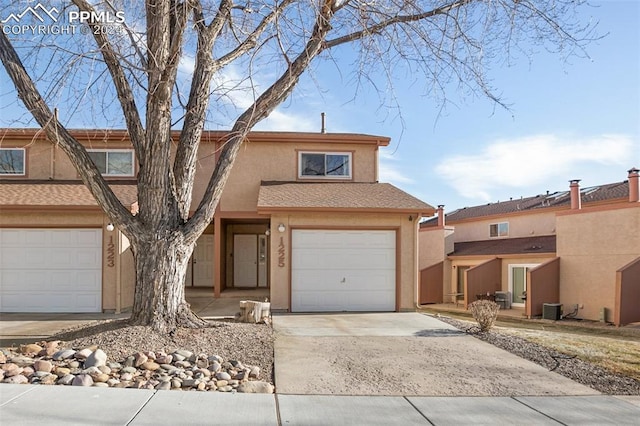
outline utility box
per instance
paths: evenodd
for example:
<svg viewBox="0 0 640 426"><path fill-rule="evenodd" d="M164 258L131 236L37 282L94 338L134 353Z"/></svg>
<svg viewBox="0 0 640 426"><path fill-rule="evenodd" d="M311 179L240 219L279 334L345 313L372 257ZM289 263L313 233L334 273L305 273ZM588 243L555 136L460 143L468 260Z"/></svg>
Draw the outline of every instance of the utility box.
<svg viewBox="0 0 640 426"><path fill-rule="evenodd" d="M509 292L496 291L495 294L495 302L499 305L501 309L511 309L511 293Z"/></svg>
<svg viewBox="0 0 640 426"><path fill-rule="evenodd" d="M543 312L542 319L554 320L556 321L561 319L562 315L562 304L554 303L543 303Z"/></svg>

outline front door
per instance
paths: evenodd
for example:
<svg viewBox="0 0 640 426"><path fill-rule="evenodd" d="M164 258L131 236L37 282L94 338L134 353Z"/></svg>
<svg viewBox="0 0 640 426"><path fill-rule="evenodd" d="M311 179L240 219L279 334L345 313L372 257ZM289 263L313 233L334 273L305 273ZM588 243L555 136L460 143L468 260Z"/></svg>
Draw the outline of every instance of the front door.
<svg viewBox="0 0 640 426"><path fill-rule="evenodd" d="M234 268L234 287L257 287L258 283L258 235L254 234L234 234L233 262Z"/></svg>
<svg viewBox="0 0 640 426"><path fill-rule="evenodd" d="M193 252L187 273L186 282L186 286L199 287L209 287L213 288L214 284L214 235L210 234L203 234L198 240Z"/></svg>

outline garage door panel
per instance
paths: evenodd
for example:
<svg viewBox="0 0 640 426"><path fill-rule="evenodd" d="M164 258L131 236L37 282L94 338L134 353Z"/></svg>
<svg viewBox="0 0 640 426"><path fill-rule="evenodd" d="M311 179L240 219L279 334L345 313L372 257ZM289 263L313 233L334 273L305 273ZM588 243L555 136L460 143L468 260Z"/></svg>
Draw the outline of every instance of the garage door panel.
<svg viewBox="0 0 640 426"><path fill-rule="evenodd" d="M344 311L395 311L396 287L396 262L395 231L364 230L360 231L320 230L293 230L292 240L292 312Z"/></svg>
<svg viewBox="0 0 640 426"><path fill-rule="evenodd" d="M395 264L395 249L368 249L365 255L361 254L362 250L352 249L341 249L337 250L325 249L314 250L310 248L305 249L297 249L292 258L293 264L302 269L314 268L331 269L359 269L363 268L372 269L385 269L394 268Z"/></svg>
<svg viewBox="0 0 640 426"><path fill-rule="evenodd" d="M315 291L298 295L295 300L292 300L299 309L300 312L320 312L363 311L391 311L395 309L395 303L391 301L395 298L395 291L391 291L369 292L364 299L361 291L343 291L339 295L334 292Z"/></svg>
<svg viewBox="0 0 640 426"><path fill-rule="evenodd" d="M0 276L0 312L100 312L102 308L101 303L102 281L102 231L98 229L14 229L0 231L0 254L3 260Z"/></svg>

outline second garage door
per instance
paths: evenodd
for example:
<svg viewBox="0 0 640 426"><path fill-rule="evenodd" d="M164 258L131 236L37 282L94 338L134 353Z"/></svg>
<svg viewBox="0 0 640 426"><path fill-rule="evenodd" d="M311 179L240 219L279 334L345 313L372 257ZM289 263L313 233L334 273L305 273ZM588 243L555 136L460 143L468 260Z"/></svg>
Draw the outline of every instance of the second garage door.
<svg viewBox="0 0 640 426"><path fill-rule="evenodd" d="M0 312L101 312L102 272L102 233L100 229L1 229L0 234Z"/></svg>
<svg viewBox="0 0 640 426"><path fill-rule="evenodd" d="M389 311L394 311L396 307L396 233L392 230L292 230L292 267L291 312Z"/></svg>

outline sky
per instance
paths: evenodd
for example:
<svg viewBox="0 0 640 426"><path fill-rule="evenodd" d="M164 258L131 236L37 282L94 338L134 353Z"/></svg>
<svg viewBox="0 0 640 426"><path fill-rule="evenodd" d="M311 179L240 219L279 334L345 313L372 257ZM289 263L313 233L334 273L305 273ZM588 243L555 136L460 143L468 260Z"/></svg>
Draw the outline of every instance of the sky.
<svg viewBox="0 0 640 426"><path fill-rule="evenodd" d="M390 146L381 150L380 180L391 183L434 206L441 204L448 210L557 191L567 190L571 179L581 179L581 186L586 187L626 180L629 168L640 167L640 1L591 1L594 6L582 13L584 21L598 20L598 32L606 37L588 46L588 59L572 58L566 63L559 56L544 52L508 67L494 68L489 75L511 109L497 107L487 99L462 99L455 93L446 95L452 103L443 112L436 100L417 94L415 82L407 86L400 81L394 86L401 113L381 108L376 94L362 91L354 102L348 83L333 74L323 76L329 82L320 102L311 103L304 97L294 98L257 128L319 131L320 127L320 112L326 112L327 132L357 132L392 137Z"/></svg>
<svg viewBox="0 0 640 426"><path fill-rule="evenodd" d="M574 58L564 61L558 55L542 52L506 66L494 67L489 73L492 83L510 107L508 111L481 97L461 96L454 88L446 93L448 101L446 109L435 99L422 94L421 81L410 76L394 80L393 92L399 109L381 107L379 95L373 89L364 87L354 96L353 82L333 66L317 66L313 75L304 77L294 94L255 130L300 131L320 131L322 111L326 114L327 132L363 133L391 137L391 144L380 152L380 181L389 182L434 206L443 204L448 212L459 208L568 189L570 179L580 179L583 187L626 180L628 168L640 167L640 0L591 1L595 7L583 9L582 16L585 21L598 21L598 33L606 36L588 46L589 58ZM15 98L4 71L0 68L0 107ZM0 127L14 125L14 106L0 113ZM181 65L181 72L188 73L192 66L187 58Z"/></svg>

